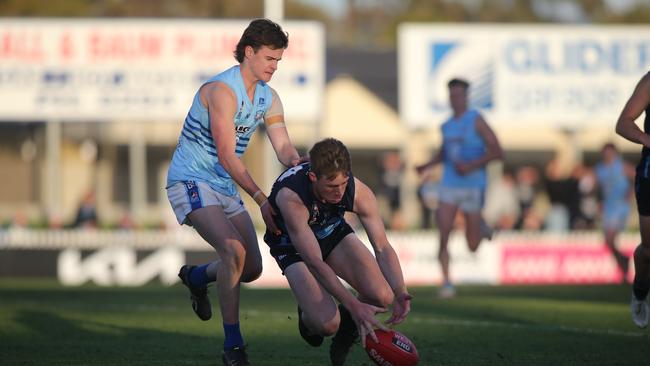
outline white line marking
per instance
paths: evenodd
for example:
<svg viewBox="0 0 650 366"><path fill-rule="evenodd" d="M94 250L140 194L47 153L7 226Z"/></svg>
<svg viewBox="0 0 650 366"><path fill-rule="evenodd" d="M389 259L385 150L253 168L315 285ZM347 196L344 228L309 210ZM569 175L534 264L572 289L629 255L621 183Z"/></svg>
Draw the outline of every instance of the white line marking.
<svg viewBox="0 0 650 366"><path fill-rule="evenodd" d="M556 332L564 332L580 334L597 335L603 335L627 337L643 337L647 336L646 332L640 331L625 331L610 329L583 328L560 325L553 325L514 323L493 321L484 321L441 318L433 318L417 316L407 318L406 322L413 324L451 325L469 327L480 327L484 328L497 327L513 329L521 329L533 331ZM263 310L242 310L242 315L252 316L271 317L282 317L280 318L295 317L297 320L297 315L289 312L271 312Z"/></svg>

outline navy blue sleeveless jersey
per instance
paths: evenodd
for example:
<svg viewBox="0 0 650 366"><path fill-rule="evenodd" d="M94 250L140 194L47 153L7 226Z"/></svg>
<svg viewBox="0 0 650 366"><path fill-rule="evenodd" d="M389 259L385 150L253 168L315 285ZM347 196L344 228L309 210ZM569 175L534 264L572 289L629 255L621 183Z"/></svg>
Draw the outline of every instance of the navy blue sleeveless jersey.
<svg viewBox="0 0 650 366"><path fill-rule="evenodd" d="M313 191L313 187L308 175L310 168L310 163L303 163L303 164L290 168L283 172L275 182L269 197L269 202L277 214L275 221L282 233L278 236L266 231L265 240L269 244L274 243L287 242L288 236L284 219L276 203L276 198L279 191L285 187L295 192L309 211L309 217L308 224L319 241L325 238L333 232L336 228L345 223L344 217L345 211L353 211L355 187L354 178L352 173L348 173L349 179L344 195L340 202L336 204L324 203L318 200Z"/></svg>

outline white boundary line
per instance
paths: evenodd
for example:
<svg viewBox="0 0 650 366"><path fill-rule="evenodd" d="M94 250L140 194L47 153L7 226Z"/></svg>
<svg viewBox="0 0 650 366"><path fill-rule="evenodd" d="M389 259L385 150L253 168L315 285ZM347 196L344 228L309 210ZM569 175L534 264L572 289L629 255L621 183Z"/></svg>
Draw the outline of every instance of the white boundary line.
<svg viewBox="0 0 650 366"><path fill-rule="evenodd" d="M602 335L626 337L646 337L650 335L642 330L636 331L625 331L609 329L582 328L560 325L527 324L523 323L513 323L493 321L483 321L442 318L433 318L416 316L414 317L408 317L406 321L411 324L451 325L455 326L488 328L495 327L514 329L520 329L533 331L550 332L559 332L592 335ZM241 313L251 316L276 317L284 318L295 315L297 320L297 315L290 312L272 312L261 310L245 310Z"/></svg>
<svg viewBox="0 0 650 366"><path fill-rule="evenodd" d="M648 335L645 332L641 331L636 332L630 331L624 331L609 329L581 328L559 325L528 324L522 323L512 323L492 321L482 321L455 319L436 318L410 317L406 320L410 322L431 324L438 325L450 325L472 327L497 327L515 329L522 329L536 331L564 332L581 334L602 335L610 335L626 337L643 337Z"/></svg>

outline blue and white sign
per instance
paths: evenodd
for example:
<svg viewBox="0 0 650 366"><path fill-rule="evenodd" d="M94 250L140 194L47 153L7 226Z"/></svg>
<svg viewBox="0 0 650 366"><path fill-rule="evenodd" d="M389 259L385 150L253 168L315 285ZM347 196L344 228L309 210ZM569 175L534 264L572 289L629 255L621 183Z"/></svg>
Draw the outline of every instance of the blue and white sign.
<svg viewBox="0 0 650 366"><path fill-rule="evenodd" d="M493 124L541 124L566 128L583 128L600 125L613 125L639 79L650 70L650 27L604 26L558 26L442 25L407 24L399 28L399 111L403 121L413 127L431 127L441 124L449 115L447 82L454 77L464 78L471 83L470 104L482 111Z"/></svg>

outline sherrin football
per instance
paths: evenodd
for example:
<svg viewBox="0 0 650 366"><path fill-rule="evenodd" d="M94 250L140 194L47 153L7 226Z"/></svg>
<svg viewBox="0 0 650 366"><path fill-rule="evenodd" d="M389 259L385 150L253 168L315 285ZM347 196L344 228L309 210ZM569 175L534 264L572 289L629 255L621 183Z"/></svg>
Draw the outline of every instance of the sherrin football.
<svg viewBox="0 0 650 366"><path fill-rule="evenodd" d="M394 330L388 330L376 329L375 333L380 343L376 343L370 336L366 336L366 342L365 349L371 360L378 366L415 366L419 361L419 356L415 346L412 341L402 334Z"/></svg>

